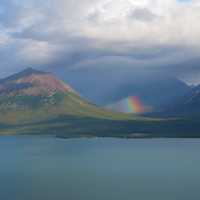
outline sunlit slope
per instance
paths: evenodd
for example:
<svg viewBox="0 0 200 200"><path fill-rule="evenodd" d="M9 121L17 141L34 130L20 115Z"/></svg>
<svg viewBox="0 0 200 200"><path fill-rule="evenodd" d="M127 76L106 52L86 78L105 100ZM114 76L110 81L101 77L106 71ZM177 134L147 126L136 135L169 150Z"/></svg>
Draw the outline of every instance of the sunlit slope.
<svg viewBox="0 0 200 200"><path fill-rule="evenodd" d="M65 115L69 115L79 117L90 117L102 119L123 120L132 120L138 118L127 114L120 113L108 111L91 104L86 101L81 99L78 95L74 93L69 92L64 94L62 93L57 93L50 97L42 96L27 96L21 95L9 97L4 97L6 96L0 98L0 112L1 110L0 118L0 122L5 123L14 123L37 122L42 120L55 118L59 116Z"/></svg>
<svg viewBox="0 0 200 200"><path fill-rule="evenodd" d="M83 99L83 98L67 84L56 78L53 74L39 71L29 68L28 69L1 80L0 81L0 122L10 124L33 122L56 118L63 115L79 117L86 117L103 119L118 120L126 120L135 119L134 116L126 114L109 111L92 104Z"/></svg>

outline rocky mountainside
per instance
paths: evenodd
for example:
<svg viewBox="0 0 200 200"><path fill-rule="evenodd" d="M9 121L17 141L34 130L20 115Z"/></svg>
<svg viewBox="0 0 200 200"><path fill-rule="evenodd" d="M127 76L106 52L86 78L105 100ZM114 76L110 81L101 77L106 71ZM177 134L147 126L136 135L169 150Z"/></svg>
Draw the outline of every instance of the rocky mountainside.
<svg viewBox="0 0 200 200"><path fill-rule="evenodd" d="M122 118L127 116L110 112L100 108L88 102L83 99L68 85L55 77L53 74L32 69L28 68L21 72L8 77L4 79L0 80L0 112L1 110L0 121L7 122L23 122L35 120L38 121L44 119L51 118L62 115L68 115L88 117L104 118Z"/></svg>
<svg viewBox="0 0 200 200"><path fill-rule="evenodd" d="M200 85L195 87L194 87L185 95L177 99L166 107L162 112L162 115L166 116L181 117L187 117L196 116L200 116Z"/></svg>
<svg viewBox="0 0 200 200"><path fill-rule="evenodd" d="M52 74L44 72L42 72L29 68L19 73L9 77L0 81L0 95L15 95L20 94L36 96L39 95L52 95L56 93L57 92L63 92L61 93L67 92L71 92L73 91L71 87L59 80L55 78Z"/></svg>

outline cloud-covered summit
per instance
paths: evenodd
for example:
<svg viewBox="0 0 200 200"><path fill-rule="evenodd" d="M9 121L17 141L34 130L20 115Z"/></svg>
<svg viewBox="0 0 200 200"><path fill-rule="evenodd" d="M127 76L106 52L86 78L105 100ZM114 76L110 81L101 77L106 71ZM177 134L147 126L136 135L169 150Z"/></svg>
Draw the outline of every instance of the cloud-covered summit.
<svg viewBox="0 0 200 200"><path fill-rule="evenodd" d="M200 42L200 27L199 23L200 15L200 4L199 0L112 0L48 0L44 1L40 0L2 0L0 7L0 44L1 76L14 72L28 66L43 68L50 70L73 70L77 71L92 68L100 68L117 70L122 68L126 71L130 70L135 72L146 71L160 71L184 78L193 83L194 74L199 73L200 68L199 64ZM184 63L194 63L194 65L186 64ZM195 82L198 78L199 77L195 77Z"/></svg>

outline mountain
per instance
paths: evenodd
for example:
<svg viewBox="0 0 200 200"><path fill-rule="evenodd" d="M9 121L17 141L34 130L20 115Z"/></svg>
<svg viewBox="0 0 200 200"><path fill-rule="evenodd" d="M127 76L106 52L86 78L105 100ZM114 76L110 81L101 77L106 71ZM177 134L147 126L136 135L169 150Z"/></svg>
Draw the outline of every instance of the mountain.
<svg viewBox="0 0 200 200"><path fill-rule="evenodd" d="M56 78L53 74L28 68L21 72L0 80L0 134L49 134L58 135L62 137L98 136L111 136L124 137L127 133L131 133L136 124L132 122L144 123L142 121L149 121L149 119L138 118L130 115L108 111L93 104L85 100L74 90L70 86Z"/></svg>
<svg viewBox="0 0 200 200"><path fill-rule="evenodd" d="M129 83L123 84L115 90L110 93L110 97L106 100L108 100L106 107L111 108L116 111L137 113L138 114L155 111L159 111L162 107L168 104L178 98L186 94L191 88L183 82L175 78L167 77L160 77L162 78L157 77L156 79L154 78L147 79L133 80Z"/></svg>
<svg viewBox="0 0 200 200"><path fill-rule="evenodd" d="M64 71L59 71L55 69L55 73L64 80L72 86L87 99L92 102L98 105L102 106L106 106L114 104L120 101L129 97L136 96L145 106L149 107L153 107L156 112L163 105L165 105L180 96L182 96L187 93L190 89L190 87L182 81L174 77L169 76L169 74L164 74L159 72L155 66L154 70L143 70L140 72L138 72L137 67L131 67L126 71L123 66L116 68L112 66L106 68L106 71L104 67L95 68L91 67L88 71L87 68L76 70L68 70Z"/></svg>
<svg viewBox="0 0 200 200"><path fill-rule="evenodd" d="M57 92L65 93L66 92L73 92L72 88L63 82L59 80L56 79L52 74L40 71L35 70L31 68L28 68L21 72L4 79L0 80L0 95L10 95L8 96L20 95L37 96L41 95L45 96L50 96L56 93Z"/></svg>
<svg viewBox="0 0 200 200"><path fill-rule="evenodd" d="M172 102L163 109L161 113L158 113L162 116L175 117L184 117L182 118L191 117L195 117L200 116L200 84L199 86L193 87L188 93L183 96L178 98L174 101Z"/></svg>
<svg viewBox="0 0 200 200"><path fill-rule="evenodd" d="M0 81L0 135L3 134L24 134L28 135L43 134L54 135L65 138L80 137L117 137L128 138L161 137L200 137L200 121L198 119L169 119L149 118L139 117L131 114L127 114L109 111L92 104L85 100L74 90L70 86L56 78L53 74L39 71L30 68L1 80ZM130 98L138 105L137 110L141 109L137 98Z"/></svg>
<svg viewBox="0 0 200 200"><path fill-rule="evenodd" d="M100 108L88 102L81 98L79 94L73 90L70 86L56 78L53 74L32 69L28 68L21 72L8 77L4 79L0 80L0 110L3 115L0 115L0 121L8 123L9 122L14 123L32 121L39 121L62 115L78 116L113 119L122 118L130 118L126 116L119 114L113 114L113 113Z"/></svg>

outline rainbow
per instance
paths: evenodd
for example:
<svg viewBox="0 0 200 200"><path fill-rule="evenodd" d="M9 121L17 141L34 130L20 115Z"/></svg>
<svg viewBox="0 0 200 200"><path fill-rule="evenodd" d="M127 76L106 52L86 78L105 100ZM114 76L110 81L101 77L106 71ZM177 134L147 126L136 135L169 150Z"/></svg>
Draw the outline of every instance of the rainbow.
<svg viewBox="0 0 200 200"><path fill-rule="evenodd" d="M120 112L129 113L134 113L138 114L146 112L146 108L141 101L137 96L131 96L129 97L124 99L120 101L113 106L112 105L112 109L116 110Z"/></svg>
<svg viewBox="0 0 200 200"><path fill-rule="evenodd" d="M143 104L138 97L134 96L132 96L128 98L127 99L128 103L127 101L128 107L128 111L132 113L141 113L145 112L145 106L144 108Z"/></svg>

